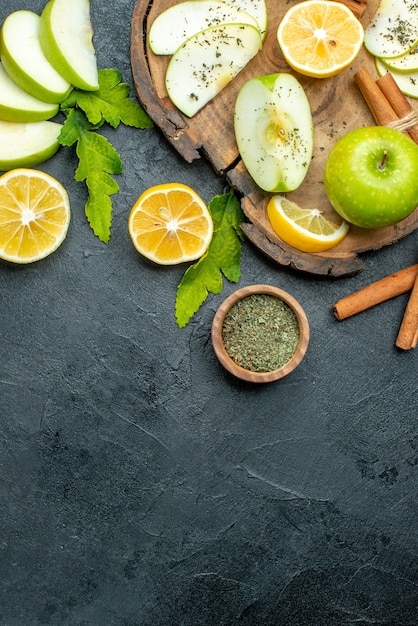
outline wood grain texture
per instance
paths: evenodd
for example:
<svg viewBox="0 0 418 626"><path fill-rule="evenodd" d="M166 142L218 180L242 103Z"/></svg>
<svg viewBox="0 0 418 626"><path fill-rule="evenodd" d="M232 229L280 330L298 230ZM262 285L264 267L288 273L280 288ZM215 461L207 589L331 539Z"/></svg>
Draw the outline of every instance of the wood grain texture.
<svg viewBox="0 0 418 626"><path fill-rule="evenodd" d="M131 62L133 78L138 98L168 141L188 163L204 157L211 163L216 173L225 177L227 183L239 194L246 219L243 230L249 240L271 259L279 264L312 274L337 277L350 276L364 268L359 254L395 243L418 228L418 210L397 225L376 230L367 230L352 226L348 235L338 246L324 253L303 253L286 244L274 233L266 216L266 206L271 195L261 190L250 177L240 158L235 139L233 125L233 114L236 97L243 84L250 78L261 75L282 72L294 73L304 88L310 102L315 128L314 152L312 162L307 175L301 186L286 196L304 207L321 209L328 217L336 217L324 191L323 172L328 153L339 137L353 129L375 123L354 79L355 72L364 66L377 78L373 60L364 49L351 67L334 77L327 79L312 79L293 72L285 62L276 40L277 27L285 12L294 2L280 3L275 0L267 0L269 22L266 40L261 51L223 91L192 118L188 118L179 112L169 99L165 87L165 73L169 58L164 56L156 56L150 51L147 41L147 33L152 22L160 12L176 3L176 0L139 0L133 12L131 31ZM360 19L365 27L377 7L377 0L370 0Z"/></svg>

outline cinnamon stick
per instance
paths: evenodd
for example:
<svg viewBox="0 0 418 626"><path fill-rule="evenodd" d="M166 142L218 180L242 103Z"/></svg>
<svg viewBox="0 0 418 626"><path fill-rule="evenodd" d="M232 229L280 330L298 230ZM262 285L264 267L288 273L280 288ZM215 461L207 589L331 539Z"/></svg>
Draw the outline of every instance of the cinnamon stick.
<svg viewBox="0 0 418 626"><path fill-rule="evenodd" d="M397 115L401 119L416 118L414 109L400 89L392 75L388 72L377 79L376 83ZM411 125L408 129L408 133L415 142L418 143L418 125Z"/></svg>
<svg viewBox="0 0 418 626"><path fill-rule="evenodd" d="M385 125L399 121L399 118L391 105L377 84L368 70L364 67L361 67L354 75L355 80L377 125Z"/></svg>
<svg viewBox="0 0 418 626"><path fill-rule="evenodd" d="M414 284L405 311L401 325L396 342L397 347L404 350L409 350L416 347L418 340L418 275L414 282Z"/></svg>
<svg viewBox="0 0 418 626"><path fill-rule="evenodd" d="M416 347L418 340L418 277L417 277L412 288L411 294L404 314L396 342L397 347L404 350L409 350ZM400 119L408 119L408 117L413 120L415 116L415 111L399 88L393 76L389 72L379 78L376 82L390 104ZM409 136L418 144L418 125L412 125L408 130Z"/></svg>
<svg viewBox="0 0 418 626"><path fill-rule="evenodd" d="M361 18L367 6L367 0L338 0L343 4L344 4L350 9L357 19Z"/></svg>
<svg viewBox="0 0 418 626"><path fill-rule="evenodd" d="M349 317L366 310L389 299L407 292L411 290L418 277L418 263L383 278L339 300L333 307L333 311L336 318L341 321ZM418 312L416 318L418 322Z"/></svg>

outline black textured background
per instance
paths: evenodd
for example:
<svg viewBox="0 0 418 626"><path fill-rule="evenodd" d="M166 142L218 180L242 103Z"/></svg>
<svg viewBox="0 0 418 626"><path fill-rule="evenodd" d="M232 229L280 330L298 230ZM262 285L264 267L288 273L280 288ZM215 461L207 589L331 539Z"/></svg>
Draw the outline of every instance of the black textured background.
<svg viewBox="0 0 418 626"><path fill-rule="evenodd" d="M55 254L35 265L18 267L0 263L1 322L0 399L0 626L58 625L85 626L417 626L417 392L418 352L400 353L393 347L408 296L402 296L344 322L335 321L331 305L343 296L387 274L418 261L416 233L393 246L363 256L365 271L352 278L334 279L313 278L278 267L245 242L239 286L261 282L277 285L293 294L303 305L311 323L311 341L306 358L290 377L268 386L254 386L234 380L218 364L210 343L210 328L217 305L237 287L225 282L222 295L211 296L185 329L177 329L174 316L175 293L185 267L156 268L137 255L128 236L127 221L131 206L143 190L158 182L179 181L196 188L207 202L225 186L203 159L190 165L180 159L157 129L144 131L122 128L104 131L122 156L125 172L116 178L122 190L114 198L112 237L108 246L95 239L84 216L85 188L73 180L77 160L68 148L40 167L58 178L69 191L73 215L67 239ZM133 0L104 3L92 0L91 9L99 67L117 67L131 84L129 53ZM43 10L43 0L2 0L0 20L16 9Z"/></svg>

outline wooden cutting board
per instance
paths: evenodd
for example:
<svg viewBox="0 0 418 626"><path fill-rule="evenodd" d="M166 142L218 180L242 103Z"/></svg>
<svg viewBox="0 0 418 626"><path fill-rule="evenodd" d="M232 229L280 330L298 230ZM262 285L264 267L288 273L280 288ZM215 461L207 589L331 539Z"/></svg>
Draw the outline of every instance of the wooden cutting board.
<svg viewBox="0 0 418 626"><path fill-rule="evenodd" d="M233 114L236 97L240 88L250 77L279 72L292 72L284 60L276 40L277 27L286 10L295 2L286 3L275 0L266 0L269 21L267 35L261 51L223 91L192 118L188 118L179 112L169 99L165 87L165 72L170 57L153 55L147 43L147 33L155 17L165 9L177 3L176 0L139 0L133 12L131 31L131 64L134 83L139 100L169 142L184 159L190 163L202 157L207 159L219 175L224 176L227 182L238 194L247 220L242 226L245 235L258 249L280 265L317 275L349 276L363 269L360 253L395 243L418 227L418 208L411 216L394 226L375 230L366 230L352 226L345 240L328 252L311 254L300 252L282 241L271 228L266 215L266 206L271 195L263 191L253 182L240 158L235 140L233 125ZM353 66L330 79L312 79L294 73L304 88L310 102L315 128L314 155L307 176L299 189L286 196L303 207L320 209L331 218L334 212L325 194L323 183L323 171L328 153L339 137L356 127L375 124L354 79L354 74L363 65L377 78L373 60L363 49ZM361 21L365 27L377 7L378 0L369 0L367 7L363 5L360 10Z"/></svg>

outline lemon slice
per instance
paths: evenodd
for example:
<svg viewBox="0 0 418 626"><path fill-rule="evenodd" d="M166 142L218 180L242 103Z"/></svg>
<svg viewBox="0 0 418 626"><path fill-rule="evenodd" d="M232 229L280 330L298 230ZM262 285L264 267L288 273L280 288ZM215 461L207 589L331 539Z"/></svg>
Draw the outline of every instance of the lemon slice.
<svg viewBox="0 0 418 626"><path fill-rule="evenodd" d="M65 189L59 182L49 175L41 171L21 168L9 171L0 177L0 258L10 262L19 263L30 263L42 259L55 251L65 238L70 221L70 205L68 195Z"/></svg>
<svg viewBox="0 0 418 626"><path fill-rule="evenodd" d="M324 78L334 76L350 65L360 52L364 38L364 30L360 22L346 6L340 2L329 0L306 0L291 7L284 16L278 28L277 39L286 61L295 70L302 74L312 77Z"/></svg>
<svg viewBox="0 0 418 626"><path fill-rule="evenodd" d="M267 216L274 231L284 242L303 252L322 252L334 247L344 239L350 229L348 223L343 221L339 226L329 220L317 209L305 209L300 207L295 203L280 195L276 195L271 198L267 206Z"/></svg>
<svg viewBox="0 0 418 626"><path fill-rule="evenodd" d="M168 183L149 188L138 198L131 211L128 222L128 229L133 243L138 252L152 261L164 265L172 265L200 258L208 249L213 233L213 222L207 206L197 193L188 186L178 183Z"/></svg>

